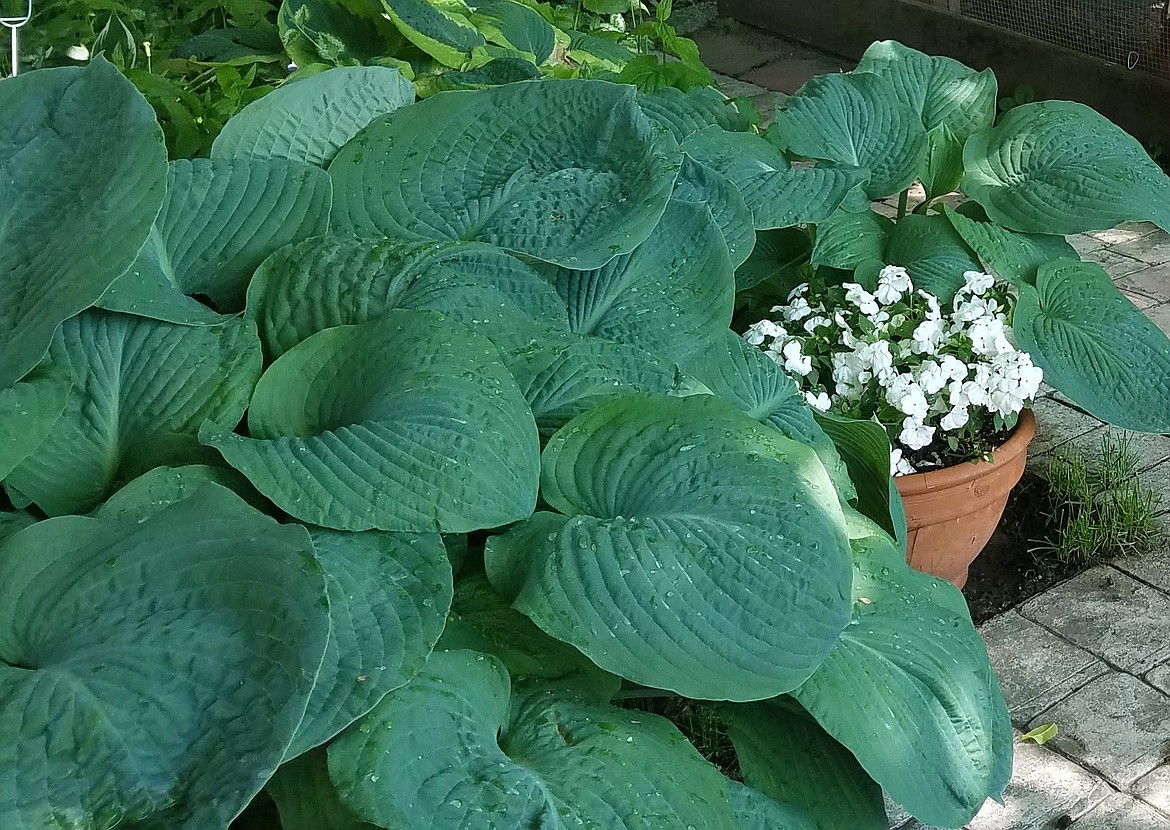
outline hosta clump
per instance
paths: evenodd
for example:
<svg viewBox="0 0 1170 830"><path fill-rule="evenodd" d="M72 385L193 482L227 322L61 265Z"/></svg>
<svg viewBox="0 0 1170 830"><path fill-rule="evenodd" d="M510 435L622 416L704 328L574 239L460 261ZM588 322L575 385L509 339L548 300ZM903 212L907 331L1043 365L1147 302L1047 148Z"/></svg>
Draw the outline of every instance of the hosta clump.
<svg viewBox="0 0 1170 830"><path fill-rule="evenodd" d="M787 302L772 309L774 318L751 323L744 336L747 343L760 347L793 378L812 408L883 424L891 436L891 472L901 475L982 457L1003 442L1039 389L1044 373L1013 344L1009 318L1017 298L1008 284L996 284L993 276L970 270L945 312L936 296L915 287L905 269L889 265L880 272L873 293L856 283L799 285L790 292Z"/></svg>
<svg viewBox="0 0 1170 830"><path fill-rule="evenodd" d="M848 419L817 420L783 370L730 331L737 277L760 231L829 218L868 178L863 171L794 167L758 136L737 133L741 164L722 172L706 162L729 122L705 94L638 95L633 88L599 81L550 80L439 94L414 105L388 67L337 69L298 81L240 113L206 161L166 163L150 108L100 59L83 69L43 70L0 82L0 98L23 116L0 124L0 142L13 148L2 187L15 217L1 226L5 312L0 318L0 470L6 499L0 527L0 827L245 828L273 800L283 828L493 828L886 828L881 789L928 824L959 827L1010 778L1010 723L981 642L955 589L906 568L884 436ZM735 742L747 784L730 781L667 720L639 709L639 699L677 693L718 714ZM300 108L325 102L336 119L303 119Z"/></svg>

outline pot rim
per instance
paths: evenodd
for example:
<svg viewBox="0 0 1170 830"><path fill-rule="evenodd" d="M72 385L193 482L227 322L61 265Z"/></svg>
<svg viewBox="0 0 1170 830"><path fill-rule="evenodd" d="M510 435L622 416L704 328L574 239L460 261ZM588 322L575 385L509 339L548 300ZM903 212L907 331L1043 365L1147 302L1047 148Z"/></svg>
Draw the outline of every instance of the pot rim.
<svg viewBox="0 0 1170 830"><path fill-rule="evenodd" d="M947 467L893 478L899 493L904 496L924 493L962 484L985 474L989 468L1009 461L1024 452L1035 435L1035 419L1031 408L1021 411L1017 425L1007 440L991 452L991 460L978 459L971 462L963 462Z"/></svg>

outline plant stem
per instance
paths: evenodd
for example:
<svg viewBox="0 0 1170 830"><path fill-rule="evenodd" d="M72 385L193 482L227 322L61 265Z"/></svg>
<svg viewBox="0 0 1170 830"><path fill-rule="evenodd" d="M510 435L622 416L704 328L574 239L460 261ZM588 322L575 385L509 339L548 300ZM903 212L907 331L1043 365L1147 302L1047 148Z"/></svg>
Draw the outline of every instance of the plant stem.
<svg viewBox="0 0 1170 830"><path fill-rule="evenodd" d="M901 220L906 215L908 202L909 189L908 188L900 193L899 198L897 216L897 220Z"/></svg>

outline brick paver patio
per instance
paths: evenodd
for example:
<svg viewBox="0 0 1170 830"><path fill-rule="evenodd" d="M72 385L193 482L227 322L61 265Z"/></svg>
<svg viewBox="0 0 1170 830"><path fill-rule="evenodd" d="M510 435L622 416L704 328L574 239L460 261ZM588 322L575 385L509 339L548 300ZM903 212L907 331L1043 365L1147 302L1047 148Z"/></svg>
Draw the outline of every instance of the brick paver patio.
<svg viewBox="0 0 1170 830"><path fill-rule="evenodd" d="M981 629L1019 734L1040 724L1056 722L1060 733L1043 746L1016 741L1015 773L1002 805L990 802L969 825L969 830L1035 830L1070 827L1074 830L1165 830L1170 827L1170 511L1170 436L1133 436L1130 445L1140 456L1139 477L1160 496L1165 543L1151 556L1097 566L986 623ZM778 103L814 75L851 69L850 62L726 20L693 35L726 95L749 98L767 121ZM1113 230L1074 236L1070 241L1081 257L1101 264L1126 295L1164 331L1170 331L1170 237L1150 224L1134 223ZM1091 452L1110 428L1083 412L1051 390L1036 402L1038 433L1029 454L1031 463L1072 442ZM901 830L930 830L890 805L891 827Z"/></svg>

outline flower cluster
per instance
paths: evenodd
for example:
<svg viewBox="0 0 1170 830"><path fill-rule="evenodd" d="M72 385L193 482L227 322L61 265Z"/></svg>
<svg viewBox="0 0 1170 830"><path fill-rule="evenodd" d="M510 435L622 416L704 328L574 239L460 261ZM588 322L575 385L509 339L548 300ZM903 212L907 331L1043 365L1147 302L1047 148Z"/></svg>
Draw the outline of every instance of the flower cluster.
<svg viewBox="0 0 1170 830"><path fill-rule="evenodd" d="M776 320L762 320L750 326L743 338L764 350L794 378L811 407L855 418L874 419L885 425L893 445L891 469L896 476L983 456L1013 428L1019 413L1037 393L1043 374L1012 342L1010 320L1014 299L1011 289L988 274L970 271L946 312L935 295L915 288L905 268L890 266L882 270L871 290L856 283L812 287L803 283L790 293L785 304L772 308Z"/></svg>

